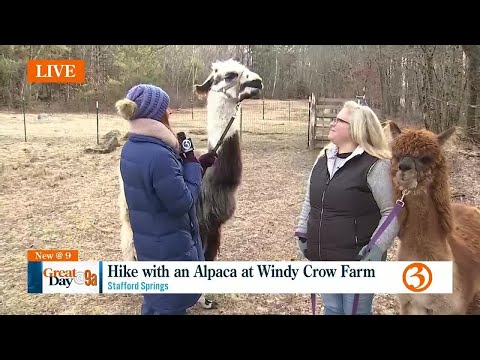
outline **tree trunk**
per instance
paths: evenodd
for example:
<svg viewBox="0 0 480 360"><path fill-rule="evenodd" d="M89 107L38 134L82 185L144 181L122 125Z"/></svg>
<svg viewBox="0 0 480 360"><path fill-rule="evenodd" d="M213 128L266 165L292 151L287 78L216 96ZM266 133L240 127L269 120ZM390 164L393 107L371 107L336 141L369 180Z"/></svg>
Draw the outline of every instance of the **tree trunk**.
<svg viewBox="0 0 480 360"><path fill-rule="evenodd" d="M382 105L382 116L388 116L390 115L388 110L387 105L384 88L385 84L384 85L385 79L383 64L381 44L377 46L378 53L378 57L376 62L377 64L379 77L380 89L380 93Z"/></svg>
<svg viewBox="0 0 480 360"><path fill-rule="evenodd" d="M426 129L436 132L440 131L439 123L436 119L435 113L435 99L433 98L434 76L434 68L433 57L435 50L435 46L430 51L429 46L423 45L421 46L425 63L425 70L421 72L423 72L423 85L422 89L424 100L424 106L423 111L424 115L424 124Z"/></svg>
<svg viewBox="0 0 480 360"><path fill-rule="evenodd" d="M274 79L272 93L272 98L274 98L274 95L276 86L278 70L278 54L279 53L275 52L275 68Z"/></svg>
<svg viewBox="0 0 480 360"><path fill-rule="evenodd" d="M466 114L466 122L467 132L471 135L475 135L476 127L476 117L475 119L476 109L477 101L479 96L480 88L480 45L461 45L467 57L468 61L467 76L468 90L469 94L468 99Z"/></svg>

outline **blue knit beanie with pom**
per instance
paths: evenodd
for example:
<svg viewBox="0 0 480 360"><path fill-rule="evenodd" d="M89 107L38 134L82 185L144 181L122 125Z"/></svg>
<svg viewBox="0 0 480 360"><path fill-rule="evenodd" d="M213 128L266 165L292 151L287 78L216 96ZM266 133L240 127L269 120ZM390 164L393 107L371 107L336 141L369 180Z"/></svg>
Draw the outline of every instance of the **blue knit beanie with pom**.
<svg viewBox="0 0 480 360"><path fill-rule="evenodd" d="M131 88L128 92L126 98L136 103L137 109L130 120L141 118L150 118L159 121L166 112L170 102L169 95L161 88L153 85L145 84L140 84Z"/></svg>

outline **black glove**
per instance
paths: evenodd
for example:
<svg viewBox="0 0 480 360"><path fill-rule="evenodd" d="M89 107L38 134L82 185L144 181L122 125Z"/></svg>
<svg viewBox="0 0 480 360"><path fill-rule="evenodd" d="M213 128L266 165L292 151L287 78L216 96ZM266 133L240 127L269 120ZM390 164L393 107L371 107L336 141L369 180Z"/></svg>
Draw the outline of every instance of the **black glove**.
<svg viewBox="0 0 480 360"><path fill-rule="evenodd" d="M204 154L199 157L199 161L202 167L204 172L205 172L207 168L208 168L214 164L218 157L218 155L214 152L213 151Z"/></svg>
<svg viewBox="0 0 480 360"><path fill-rule="evenodd" d="M298 237L297 240L297 254L298 254L300 258L306 258L307 244L307 239L302 237Z"/></svg>

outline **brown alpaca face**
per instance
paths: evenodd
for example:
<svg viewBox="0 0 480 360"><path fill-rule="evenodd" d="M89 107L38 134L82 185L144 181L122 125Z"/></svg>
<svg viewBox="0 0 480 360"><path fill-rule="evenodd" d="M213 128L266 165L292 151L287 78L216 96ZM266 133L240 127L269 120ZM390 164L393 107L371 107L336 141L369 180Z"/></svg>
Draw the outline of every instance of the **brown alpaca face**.
<svg viewBox="0 0 480 360"><path fill-rule="evenodd" d="M393 139L391 143L392 151L392 156L391 169L394 185L400 190L425 190L434 182L436 171L444 166L445 161L442 152L442 147L445 142L454 132L454 128L450 129L439 135L423 129L419 130L410 129L400 130L397 125L393 123L390 127L391 134Z"/></svg>
<svg viewBox="0 0 480 360"><path fill-rule="evenodd" d="M392 143L392 172L394 172L394 181L397 187L401 190L407 189L412 190L416 188L428 187L433 181L433 172L435 165L438 161L438 153L434 144L419 141L415 136L416 134L407 132ZM420 148L416 147L420 144Z"/></svg>

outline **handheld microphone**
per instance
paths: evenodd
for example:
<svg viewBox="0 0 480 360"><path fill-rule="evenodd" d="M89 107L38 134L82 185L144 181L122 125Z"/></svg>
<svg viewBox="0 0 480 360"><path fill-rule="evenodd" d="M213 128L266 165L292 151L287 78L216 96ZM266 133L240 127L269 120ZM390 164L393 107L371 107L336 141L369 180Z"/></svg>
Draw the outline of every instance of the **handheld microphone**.
<svg viewBox="0 0 480 360"><path fill-rule="evenodd" d="M194 147L191 138L187 138L185 132L180 132L176 134L180 144L180 149L182 153L186 155L186 154L194 151Z"/></svg>

